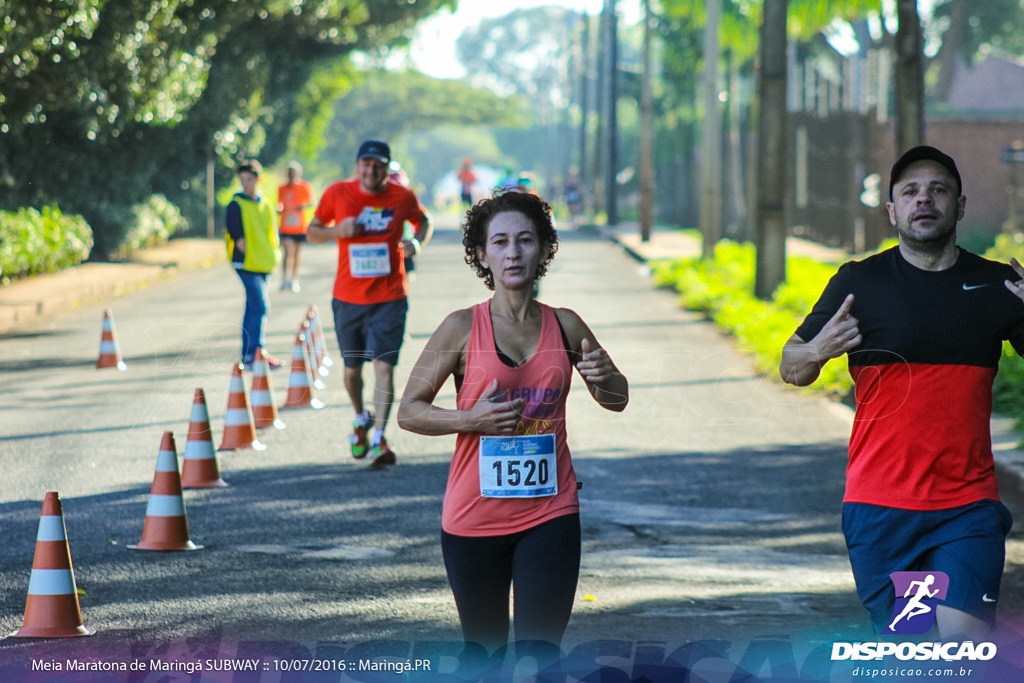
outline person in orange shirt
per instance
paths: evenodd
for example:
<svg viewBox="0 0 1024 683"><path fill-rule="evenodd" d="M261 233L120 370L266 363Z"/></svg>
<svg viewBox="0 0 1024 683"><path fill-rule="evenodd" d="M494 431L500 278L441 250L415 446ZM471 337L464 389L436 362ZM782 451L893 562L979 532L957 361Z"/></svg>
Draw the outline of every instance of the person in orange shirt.
<svg viewBox="0 0 1024 683"><path fill-rule="evenodd" d="M380 469L396 463L396 457L384 438L384 432L394 400L394 370L404 338L408 304L408 282L404 259L417 254L433 233L429 216L414 192L389 179L390 147L385 141L366 140L357 153L355 178L335 182L325 190L309 226L308 235L311 243L325 243L335 240L338 245L338 265L332 301L336 334L345 369L344 383L355 413L353 432L349 438L352 456L358 460L370 456L372 469ZM373 413L365 408L363 398L363 364L372 361L375 383L372 396ZM415 236L406 239L404 229L406 220L415 227Z"/></svg>
<svg viewBox="0 0 1024 683"><path fill-rule="evenodd" d="M298 162L292 161L287 168L287 182L278 187L278 196L279 232L284 253L281 290L301 291L297 275L300 262L300 246L307 241L307 212L313 205L313 193L311 183L301 178L302 168Z"/></svg>
<svg viewBox="0 0 1024 683"><path fill-rule="evenodd" d="M457 177L460 183L460 195L464 208L469 209L473 203L473 187L477 180L477 177L472 168L472 159L466 158L457 174Z"/></svg>

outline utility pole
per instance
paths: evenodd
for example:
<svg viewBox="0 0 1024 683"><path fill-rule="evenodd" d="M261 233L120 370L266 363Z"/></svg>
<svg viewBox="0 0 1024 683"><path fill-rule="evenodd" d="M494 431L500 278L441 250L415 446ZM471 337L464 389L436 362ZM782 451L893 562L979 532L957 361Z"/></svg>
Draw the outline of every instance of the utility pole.
<svg viewBox="0 0 1024 683"><path fill-rule="evenodd" d="M786 228L784 207L785 199L787 132L786 94L787 90L787 0L765 0L760 38L760 48L759 115L757 137L757 212L755 226L756 251L755 296L767 300L779 285L786 280Z"/></svg>
<svg viewBox="0 0 1024 683"><path fill-rule="evenodd" d="M578 136L579 155L578 160L578 177L581 188L588 187L590 174L587 165L588 126L590 110L590 87L591 79L590 66L591 62L590 37L590 16L584 11L582 15L582 35L579 47L579 67L577 71L579 82L578 86L580 95L579 99L581 118Z"/></svg>
<svg viewBox="0 0 1024 683"><path fill-rule="evenodd" d="M897 0L898 26L896 37L896 98L897 102L896 143L896 157L911 148L922 144L924 137L923 38L916 0Z"/></svg>
<svg viewBox="0 0 1024 683"><path fill-rule="evenodd" d="M207 156L206 179L206 207L207 229L207 238L213 239L215 235L215 173L214 156L211 149Z"/></svg>
<svg viewBox="0 0 1024 683"><path fill-rule="evenodd" d="M606 14L604 47L604 89L603 142L605 163L604 168L604 189L607 226L618 225L617 189L617 175L619 162L617 137L618 61L617 22L615 0L605 0L604 10Z"/></svg>
<svg viewBox="0 0 1024 683"><path fill-rule="evenodd" d="M605 87L605 64L608 58L604 48L608 14L605 6L597 19L596 51L596 71L593 83L594 91L593 110L595 114L596 124L594 138L591 179L593 186L593 211L595 215L604 211L606 204L606 190L604 186L604 166L607 162L607 155L602 148L605 142L605 129L606 125L604 100L607 95Z"/></svg>
<svg viewBox="0 0 1024 683"><path fill-rule="evenodd" d="M704 260L713 260L714 248L721 235L721 140L719 110L719 86L718 81L720 0L707 0L704 42L704 120L702 130L702 151L700 168L701 184L699 219L702 237L702 256Z"/></svg>
<svg viewBox="0 0 1024 683"><path fill-rule="evenodd" d="M654 167L653 160L653 107L651 87L651 39L653 18L650 5L651 0L643 0L644 14L643 55L643 66L641 86L641 124L640 159L640 205L639 218L641 239L644 243L650 241L653 224Z"/></svg>

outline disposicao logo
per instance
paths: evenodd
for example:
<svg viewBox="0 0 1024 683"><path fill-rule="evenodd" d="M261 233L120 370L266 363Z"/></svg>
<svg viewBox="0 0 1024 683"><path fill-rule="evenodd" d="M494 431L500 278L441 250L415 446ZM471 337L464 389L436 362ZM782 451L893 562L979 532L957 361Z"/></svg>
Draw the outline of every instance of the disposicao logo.
<svg viewBox="0 0 1024 683"><path fill-rule="evenodd" d="M903 571L889 574L895 590L896 598L890 622L882 634L923 634L931 629L935 621L935 611L937 602L946 599L950 578L942 571Z"/></svg>
<svg viewBox="0 0 1024 683"><path fill-rule="evenodd" d="M937 603L945 599L949 585L948 575L939 571L906 571L889 574L897 596L889 624L881 634L922 634L928 632L934 624ZM997 647L993 642L957 642L836 642L832 644L831 661L848 660L882 660L888 657L894 657L899 660L938 661L989 661L997 655Z"/></svg>

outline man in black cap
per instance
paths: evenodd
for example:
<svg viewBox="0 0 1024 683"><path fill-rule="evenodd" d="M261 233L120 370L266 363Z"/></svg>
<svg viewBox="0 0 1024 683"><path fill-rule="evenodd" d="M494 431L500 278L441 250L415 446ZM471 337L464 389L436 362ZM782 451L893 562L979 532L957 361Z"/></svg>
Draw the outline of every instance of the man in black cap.
<svg viewBox="0 0 1024 683"><path fill-rule="evenodd" d="M898 608L907 596L895 593L893 572L915 572L920 580L945 574L949 585L933 615L942 639L982 638L993 627L1011 515L999 501L990 434L992 387L1004 339L1020 353L1024 350L1024 268L1013 258L1009 266L989 261L956 246L956 229L967 205L955 160L934 147L922 146L907 151L892 167L887 208L899 245L868 258L843 265L832 278L812 310L785 345L779 371L786 382L803 387L815 381L825 363L846 353L855 388L856 412L851 435L843 513L843 527L858 593L877 629L883 633L922 633L918 630L900 630ZM925 617L916 617L917 625L931 626Z"/></svg>
<svg viewBox="0 0 1024 683"><path fill-rule="evenodd" d="M351 453L355 459L371 457L371 467L378 469L395 464L396 458L383 435L394 399L394 370L405 334L408 288L405 257L417 254L433 233L429 216L412 190L389 180L390 147L381 140L366 140L357 152L355 178L334 183L324 192L307 231L311 243L324 243L335 239L339 246L337 271L332 300L336 333L345 368L345 386L355 412L353 431L349 438ZM375 379L371 411L364 406L362 367L367 360L372 361ZM415 236L409 240L404 237L404 226L407 221L415 227Z"/></svg>

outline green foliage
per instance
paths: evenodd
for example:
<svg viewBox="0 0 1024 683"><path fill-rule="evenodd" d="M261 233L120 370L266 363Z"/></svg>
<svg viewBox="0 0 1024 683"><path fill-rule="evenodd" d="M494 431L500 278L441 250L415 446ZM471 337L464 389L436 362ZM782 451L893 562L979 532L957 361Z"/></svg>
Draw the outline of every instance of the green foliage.
<svg viewBox="0 0 1024 683"><path fill-rule="evenodd" d="M971 60L980 52L993 50L1010 55L1019 55L1024 49L1024 34L1019 30L1024 21L1024 6L1017 0L990 0L968 3L963 0L937 0L933 12L934 21L924 27L927 34L939 33L935 27L944 27L948 33L956 32L957 36L929 35L929 38L941 40L943 44L949 43L956 46L962 57ZM967 20L953 22L954 6L958 2L966 4Z"/></svg>
<svg viewBox="0 0 1024 683"><path fill-rule="evenodd" d="M756 251L752 244L723 240L716 245L713 260L707 261L697 258L659 261L651 265L656 284L674 287L680 294L680 303L684 308L702 313L735 338L738 347L751 355L759 372L772 373L777 370L782 347L802 321L835 270L835 264L821 264L802 257L791 257L787 260L788 282L781 285L771 302L760 301L753 294ZM843 398L849 396L852 386L845 357L826 365L811 390Z"/></svg>
<svg viewBox="0 0 1024 683"><path fill-rule="evenodd" d="M1004 232L995 237L995 243L982 255L986 258L1008 264L1011 258L1015 258L1024 263L1024 234L1020 233L1008 234Z"/></svg>
<svg viewBox="0 0 1024 683"><path fill-rule="evenodd" d="M334 103L334 115L327 134L328 144L322 149L320 165L339 164L350 170L354 164L356 150L362 140L375 137L393 142L403 133L445 126L463 128L481 125L497 126L524 123L530 118L526 104L522 99L501 97L486 88L476 87L457 81L433 78L416 71L396 71L374 70L362 74L362 81ZM404 165L408 164L407 154L397 145L392 145L392 154ZM454 164L453 159L445 161L446 170Z"/></svg>
<svg viewBox="0 0 1024 683"><path fill-rule="evenodd" d="M996 410L1016 418L1018 429L1024 430L1024 360L1012 348L1007 341L1003 346L1003 353L1000 359L999 370L993 389L993 399ZM995 244L983 254L986 258L1007 264L1011 258L1024 259L1024 234L1019 233L1011 234L1001 233L995 239Z"/></svg>
<svg viewBox="0 0 1024 683"><path fill-rule="evenodd" d="M554 119L560 104L571 87L566 78L570 44L581 21L579 13L552 4L528 9L516 9L503 16L482 20L476 28L464 32L456 42L457 56L473 80L487 83L506 95L516 94L528 98L540 122L546 123Z"/></svg>
<svg viewBox="0 0 1024 683"><path fill-rule="evenodd" d="M344 71L321 66L343 62L353 50L387 49L406 43L416 22L442 7L454 8L455 0L419 0L413 3L384 0L334 0L312 3L278 0L44 0L30 2L0 1L4 17L0 29L0 206L43 206L57 201L68 210L82 214L95 231L94 259L116 254L127 234L133 207L158 192L180 207L192 224L202 224L207 163L214 160L218 181L230 179L237 159L253 156L270 166L286 153L297 121L316 137L323 131L324 102L348 86ZM310 81L315 80L316 96L298 97Z"/></svg>
<svg viewBox="0 0 1024 683"><path fill-rule="evenodd" d="M133 220L124 240L115 255L116 258L123 259L139 249L166 243L175 232L187 229L187 225L179 209L168 201L163 195L152 195L147 201L132 208Z"/></svg>
<svg viewBox="0 0 1024 683"><path fill-rule="evenodd" d="M13 212L0 211L0 271L5 285L10 278L48 273L76 265L87 257L93 245L92 229L81 216L64 214L55 206L46 206L40 211L27 207Z"/></svg>
<svg viewBox="0 0 1024 683"><path fill-rule="evenodd" d="M651 265L655 283L663 287L671 287L680 292L680 303L685 308L702 313L734 337L738 347L751 355L759 372L773 374L777 369L782 347L811 309L839 264L820 263L801 257L787 258L787 279L766 303L752 295L756 252L752 244L723 241L716 245L713 261L706 262L698 258L654 261ZM1024 360L1005 342L993 391L994 411L1017 418L1019 429L1024 429ZM850 400L853 387L845 355L825 365L819 378L808 390ZM1021 258L1024 251L1024 235L1001 235L996 238L996 244L983 256L1006 263L1012 257ZM879 250L891 248L891 240L880 246Z"/></svg>

